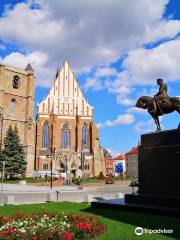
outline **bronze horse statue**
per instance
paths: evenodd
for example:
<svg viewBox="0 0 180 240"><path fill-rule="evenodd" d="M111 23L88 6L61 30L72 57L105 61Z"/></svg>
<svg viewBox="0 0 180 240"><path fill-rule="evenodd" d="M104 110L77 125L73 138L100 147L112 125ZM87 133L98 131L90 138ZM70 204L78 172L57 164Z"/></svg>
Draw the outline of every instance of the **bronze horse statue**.
<svg viewBox="0 0 180 240"><path fill-rule="evenodd" d="M160 101L157 103L155 98L148 96L142 96L137 100L136 107L146 109L153 118L156 124L157 128L156 132L161 131L161 128L159 120L159 116L163 115L164 114L168 114L174 111L178 111L176 112L180 113L180 97L168 97L166 101L165 102L161 101Z"/></svg>

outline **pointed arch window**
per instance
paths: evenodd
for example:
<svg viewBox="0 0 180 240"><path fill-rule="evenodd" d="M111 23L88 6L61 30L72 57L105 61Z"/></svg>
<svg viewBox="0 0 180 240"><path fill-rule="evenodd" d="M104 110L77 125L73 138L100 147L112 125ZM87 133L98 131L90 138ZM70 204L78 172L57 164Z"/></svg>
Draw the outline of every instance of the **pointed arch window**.
<svg viewBox="0 0 180 240"><path fill-rule="evenodd" d="M64 124L62 128L61 139L62 148L66 148L64 149L70 148L70 128L68 124Z"/></svg>
<svg viewBox="0 0 180 240"><path fill-rule="evenodd" d="M15 113L16 101L16 99L14 97L12 100L11 98L10 107L10 113Z"/></svg>
<svg viewBox="0 0 180 240"><path fill-rule="evenodd" d="M48 122L44 122L43 126L42 127L42 148L48 148L49 147L50 135L50 127Z"/></svg>
<svg viewBox="0 0 180 240"><path fill-rule="evenodd" d="M82 147L83 149L87 149L88 147L88 130L87 125L85 122L82 129Z"/></svg>

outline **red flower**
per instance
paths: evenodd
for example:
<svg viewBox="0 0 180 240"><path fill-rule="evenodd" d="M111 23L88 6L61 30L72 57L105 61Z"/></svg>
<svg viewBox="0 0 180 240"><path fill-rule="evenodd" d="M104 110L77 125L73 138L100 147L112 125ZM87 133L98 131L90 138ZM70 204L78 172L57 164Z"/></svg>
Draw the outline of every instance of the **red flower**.
<svg viewBox="0 0 180 240"><path fill-rule="evenodd" d="M68 232L67 232L65 233L64 233L62 237L64 238L62 239L68 240L72 240L73 238L73 237L72 233Z"/></svg>
<svg viewBox="0 0 180 240"><path fill-rule="evenodd" d="M91 216L88 216L88 218L90 221L93 220L93 216L89 215Z"/></svg>
<svg viewBox="0 0 180 240"><path fill-rule="evenodd" d="M38 240L38 238L36 236L32 239L34 240Z"/></svg>
<svg viewBox="0 0 180 240"><path fill-rule="evenodd" d="M82 230L86 230L90 231L91 227L91 225L87 222L80 222L79 224L79 228L82 232Z"/></svg>

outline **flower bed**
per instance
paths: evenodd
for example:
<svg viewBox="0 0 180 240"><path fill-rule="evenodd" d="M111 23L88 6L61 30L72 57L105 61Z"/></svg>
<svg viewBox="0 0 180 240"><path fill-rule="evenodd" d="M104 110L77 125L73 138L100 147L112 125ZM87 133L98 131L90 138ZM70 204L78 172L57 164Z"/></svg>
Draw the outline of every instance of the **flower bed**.
<svg viewBox="0 0 180 240"><path fill-rule="evenodd" d="M101 222L98 218L94 218L93 216L79 215L55 215L47 213L41 213L29 215L18 213L17 212L16 216L11 218L3 217L0 218L0 239L3 240L69 240L94 239L102 234L106 231L106 227Z"/></svg>

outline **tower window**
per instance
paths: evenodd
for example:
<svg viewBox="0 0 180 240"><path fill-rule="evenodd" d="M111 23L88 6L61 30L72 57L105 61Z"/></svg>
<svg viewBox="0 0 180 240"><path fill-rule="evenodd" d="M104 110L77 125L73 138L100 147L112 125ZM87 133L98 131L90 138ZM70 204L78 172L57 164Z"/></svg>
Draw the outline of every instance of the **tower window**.
<svg viewBox="0 0 180 240"><path fill-rule="evenodd" d="M10 106L10 111L11 113L15 113L16 99L12 98L14 99L11 99Z"/></svg>

